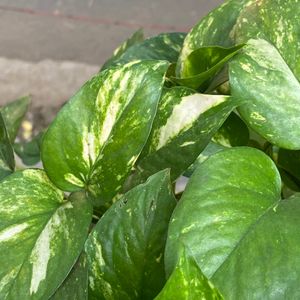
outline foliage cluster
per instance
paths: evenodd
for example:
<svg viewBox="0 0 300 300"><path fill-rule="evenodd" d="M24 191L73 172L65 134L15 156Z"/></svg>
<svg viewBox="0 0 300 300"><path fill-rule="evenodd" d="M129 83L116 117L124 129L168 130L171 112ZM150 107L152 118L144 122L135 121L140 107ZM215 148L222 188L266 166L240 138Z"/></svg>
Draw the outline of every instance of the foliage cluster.
<svg viewBox="0 0 300 300"><path fill-rule="evenodd" d="M98 74L88 81L66 104L46 131L27 143L14 143L29 102L27 97L1 108L0 122L0 299L49 299L53 300L116 299L240 299L300 299L300 261L300 195L300 44L300 2L296 0L229 0L206 16L187 33L167 33L145 39L141 31L137 32L117 49ZM25 164L33 165L41 158L43 169L30 168L16 171L14 152L20 156ZM176 189L176 180L182 175L190 179L183 192Z"/></svg>

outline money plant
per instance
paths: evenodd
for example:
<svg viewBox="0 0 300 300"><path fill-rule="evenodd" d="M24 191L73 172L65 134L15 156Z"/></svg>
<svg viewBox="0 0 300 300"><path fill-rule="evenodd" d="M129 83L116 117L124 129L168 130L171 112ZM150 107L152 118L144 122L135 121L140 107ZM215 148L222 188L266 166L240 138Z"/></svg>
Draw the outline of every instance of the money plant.
<svg viewBox="0 0 300 300"><path fill-rule="evenodd" d="M0 135L0 299L19 300L154 299L158 300L211 299L300 299L300 72L300 2L296 0L229 0L211 12L187 33L166 33L145 39L139 30L118 48L98 73L92 78L66 103L46 130L29 142L14 141L29 103L28 98L23 98L1 108ZM15 153L29 166L41 160L40 168L15 166Z"/></svg>

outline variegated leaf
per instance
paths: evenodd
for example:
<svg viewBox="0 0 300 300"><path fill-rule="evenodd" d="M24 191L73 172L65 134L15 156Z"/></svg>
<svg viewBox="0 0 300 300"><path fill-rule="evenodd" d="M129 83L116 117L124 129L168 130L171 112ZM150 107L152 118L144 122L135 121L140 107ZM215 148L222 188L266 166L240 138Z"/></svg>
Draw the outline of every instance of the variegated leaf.
<svg viewBox="0 0 300 300"><path fill-rule="evenodd" d="M101 71L102 71L115 64L118 59L131 47L142 42L144 39L144 34L142 29L140 29L135 32L134 32L132 36L123 42L114 52L112 57L105 62L101 69Z"/></svg>
<svg viewBox="0 0 300 300"><path fill-rule="evenodd" d="M59 288L55 293L50 299L51 300L88 300L88 277L87 258L85 253L82 253L78 260L72 269L68 276Z"/></svg>
<svg viewBox="0 0 300 300"><path fill-rule="evenodd" d="M0 181L5 177L12 173L13 172L15 167L15 163L13 149L10 142L6 128L1 112L0 113Z"/></svg>
<svg viewBox="0 0 300 300"><path fill-rule="evenodd" d="M232 33L233 38L235 39L236 43L245 42L252 38L261 38L266 40L273 44L279 52L293 72L296 77L300 80L300 55L299 51L300 43L300 39L299 32L300 28L299 24L300 6L298 0L261 0L257 1L250 1L248 5L242 10L237 20L237 23Z"/></svg>
<svg viewBox="0 0 300 300"><path fill-rule="evenodd" d="M171 77L171 80L181 85L189 87L204 92L210 85L213 79L222 69L229 60L237 54L244 45L239 45L231 48L225 48L217 46L206 47L202 47L195 50L188 55L186 59L182 61L182 66L181 71L179 77Z"/></svg>
<svg viewBox="0 0 300 300"><path fill-rule="evenodd" d="M201 299L210 300L219 300L223 299L223 298L218 291L208 279L204 276L196 262L192 256L187 253L187 250L183 245L181 250L177 264L175 268L163 289L160 293L154 300L173 300L177 299L184 300L197 300Z"/></svg>
<svg viewBox="0 0 300 300"><path fill-rule="evenodd" d="M232 96L246 101L244 105L240 106L239 111L248 126L272 143L283 148L292 149L300 149L300 138L299 134L300 120L300 86L299 82L283 58L275 47L265 40L260 39L258 40L250 40L242 53L236 56L230 64L230 80Z"/></svg>
<svg viewBox="0 0 300 300"><path fill-rule="evenodd" d="M168 272L172 272L178 258L181 242L187 247L201 269L227 299L298 299L300 295L299 287L300 273L299 247L300 241L299 227L300 201L299 195L281 201L281 181L279 173L273 161L262 152L256 149L244 147L236 147L218 153L214 155L199 166L192 176L185 191L172 216L169 229L165 260Z"/></svg>
<svg viewBox="0 0 300 300"><path fill-rule="evenodd" d="M144 61L131 63L106 70L95 77L84 86L63 108L45 134L42 145L42 160L46 171L52 181L63 190L74 191L84 188L88 189L97 199L97 204L102 205L112 200L122 186L124 181L138 157L149 135L157 107L164 81L164 76L169 64L161 61Z"/></svg>
<svg viewBox="0 0 300 300"><path fill-rule="evenodd" d="M12 143L14 142L24 117L28 109L30 102L30 97L26 96L28 97L23 97L12 102L2 107L0 110L2 114L7 130L10 141Z"/></svg>
<svg viewBox="0 0 300 300"><path fill-rule="evenodd" d="M131 190L109 208L97 224L87 240L86 251L88 255L89 277L89 299L120 299L124 300L131 299L153 299L159 292L165 283L164 260L164 251L169 221L176 202L172 192L168 169L151 176L146 183Z"/></svg>
<svg viewBox="0 0 300 300"><path fill-rule="evenodd" d="M248 2L253 0L228 0L223 4L212 11L197 24L193 27L186 37L179 58L177 66L177 76L181 75L183 63L189 55L191 53L201 47L210 46L215 46L230 47L236 45L230 35L232 30L236 23L238 17L241 11Z"/></svg>
<svg viewBox="0 0 300 300"><path fill-rule="evenodd" d="M156 36L151 37L139 43L134 45L125 51L118 59L114 61L112 65L122 65L129 62L137 60L166 60L173 63L177 61L180 51L182 47L183 41L186 35L185 33L163 33Z"/></svg>
<svg viewBox="0 0 300 300"><path fill-rule="evenodd" d="M16 172L0 182L0 298L4 300L10 300L20 299L24 300L45 299L49 298L66 277L79 255L87 236L92 214L91 206L82 194L72 194L68 200L64 200L64 194L55 187L41 170L28 170Z"/></svg>
<svg viewBox="0 0 300 300"><path fill-rule="evenodd" d="M179 176L195 161L198 156L207 145L212 137L224 122L230 113L239 103L232 98L227 96L198 94L188 88L180 87L175 87L170 89L165 89L161 99L157 115L154 121L151 133L147 143L143 150L136 165L135 171L128 179L125 185L126 190L135 185L143 181L151 175L162 169L171 168L171 179L174 180Z"/></svg>

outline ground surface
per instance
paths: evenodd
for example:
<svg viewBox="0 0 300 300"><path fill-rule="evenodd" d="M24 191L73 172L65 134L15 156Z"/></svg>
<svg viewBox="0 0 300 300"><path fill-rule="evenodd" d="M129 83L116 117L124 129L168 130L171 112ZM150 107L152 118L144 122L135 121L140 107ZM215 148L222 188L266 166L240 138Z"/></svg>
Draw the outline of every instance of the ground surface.
<svg viewBox="0 0 300 300"><path fill-rule="evenodd" d="M51 119L54 112L91 76L98 71L99 67L119 44L134 31L142 27L147 36L169 31L187 31L203 16L210 10L222 2L221 0L87 0L0 0L0 105L26 94L33 94L33 111L41 111L47 120Z"/></svg>

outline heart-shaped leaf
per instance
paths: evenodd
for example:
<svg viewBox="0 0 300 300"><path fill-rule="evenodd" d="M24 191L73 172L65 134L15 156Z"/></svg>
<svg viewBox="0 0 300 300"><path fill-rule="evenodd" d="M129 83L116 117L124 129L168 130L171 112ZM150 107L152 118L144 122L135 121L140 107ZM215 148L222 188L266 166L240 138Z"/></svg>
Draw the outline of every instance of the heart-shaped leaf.
<svg viewBox="0 0 300 300"><path fill-rule="evenodd" d="M300 41L299 32L299 22L300 6L297 0L261 0L259 1L249 1L248 5L242 10L237 20L237 23L232 33L232 36L237 43L243 43L252 38L262 38L274 45L284 59L286 63L291 69L296 77L300 80L300 60L299 45Z"/></svg>
<svg viewBox="0 0 300 300"><path fill-rule="evenodd" d="M230 47L236 45L231 37L231 32L236 24L237 19L241 11L244 7L250 0L229 0L223 4L212 11L197 24L193 27L186 37L183 44L182 50L179 57L177 67L177 75L180 76L183 66L184 62L189 55L195 50L201 47L210 46L215 46Z"/></svg>
<svg viewBox="0 0 300 300"><path fill-rule="evenodd" d="M150 177L146 183L131 190L122 198L108 209L89 236L86 246L86 251L88 255L90 299L153 299L159 292L165 283L164 260L163 256L169 220L176 203L171 190L169 172L165 170Z"/></svg>
<svg viewBox="0 0 300 300"><path fill-rule="evenodd" d="M300 127L300 86L299 82L285 61L275 47L265 40L260 39L258 40L250 40L242 53L236 56L230 64L230 81L232 96L247 101L244 105L240 106L239 111L246 123L250 127L270 142L280 147L290 149L300 149L300 140L298 127Z"/></svg>
<svg viewBox="0 0 300 300"><path fill-rule="evenodd" d="M156 36L151 37L141 42L134 45L128 49L116 60L110 66L117 65L121 65L137 60L166 60L170 62L176 62L178 58L186 33L179 33L175 32L173 33L163 33Z"/></svg>
<svg viewBox="0 0 300 300"><path fill-rule="evenodd" d="M133 35L126 40L116 49L115 50L112 57L105 62L101 69L101 71L102 71L110 67L115 64L118 59L131 47L142 42L144 39L144 34L142 29L140 29L133 33Z"/></svg>
<svg viewBox="0 0 300 300"><path fill-rule="evenodd" d="M13 149L10 142L6 128L1 112L0 113L0 181L5 177L12 173L13 172L15 167L15 163Z"/></svg>
<svg viewBox="0 0 300 300"><path fill-rule="evenodd" d="M237 54L244 45L240 45L230 48L225 48L217 46L211 47L202 47L197 49L190 53L187 57L182 63L182 68L179 77L171 77L171 80L181 85L189 87L203 92L209 87L212 80L217 73L220 72L227 62L233 57Z"/></svg>
<svg viewBox="0 0 300 300"><path fill-rule="evenodd" d="M50 299L51 300L88 300L88 277L87 258L84 252L79 258L66 279L55 293Z"/></svg>
<svg viewBox="0 0 300 300"><path fill-rule="evenodd" d="M30 102L30 97L26 96L16 100L4 106L0 110L5 123L10 141L12 143L14 142L17 135L22 122L28 109Z"/></svg>
<svg viewBox="0 0 300 300"><path fill-rule="evenodd" d="M261 151L251 148L234 148L217 153L200 165L191 178L187 187L180 201L173 214L169 229L166 253L166 265L169 272L174 268L178 254L179 241L186 245L204 273L216 286L227 299L248 299L250 294L252 299L296 299L300 296L298 283L300 279L299 248L300 238L299 229L300 197L296 196L286 200L281 200L281 182L279 174L273 161Z"/></svg>
<svg viewBox="0 0 300 300"><path fill-rule="evenodd" d="M66 277L79 255L87 236L92 215L91 206L82 194L73 194L65 201L63 193L56 188L49 180L44 172L40 170L28 170L20 172L15 172L0 183L0 281L0 299L48 299Z"/></svg>
<svg viewBox="0 0 300 300"><path fill-rule="evenodd" d="M163 289L160 293L154 300L172 300L176 299L185 300L197 300L201 299L212 300L223 299L219 292L214 288L212 283L208 281L206 277L203 274L195 261L192 256L188 255L187 251L183 246L179 259L175 268Z"/></svg>
<svg viewBox="0 0 300 300"><path fill-rule="evenodd" d="M115 68L111 68L104 71L87 83L83 87L60 112L44 136L42 146L42 160L46 171L52 181L63 190L74 191L84 188L88 189L97 199L98 205L103 205L111 200L116 195L139 155L149 135L156 112L164 81L164 76L169 64L161 61L145 61L131 63Z"/></svg>
<svg viewBox="0 0 300 300"><path fill-rule="evenodd" d="M230 113L240 102L228 96L198 94L187 88L181 87L175 87L173 88L164 90L148 141L143 150L136 165L136 170L128 179L126 183L126 189L144 181L151 175L165 168L171 168L171 179L174 180L180 176L196 159L209 142L212 137L224 122Z"/></svg>

